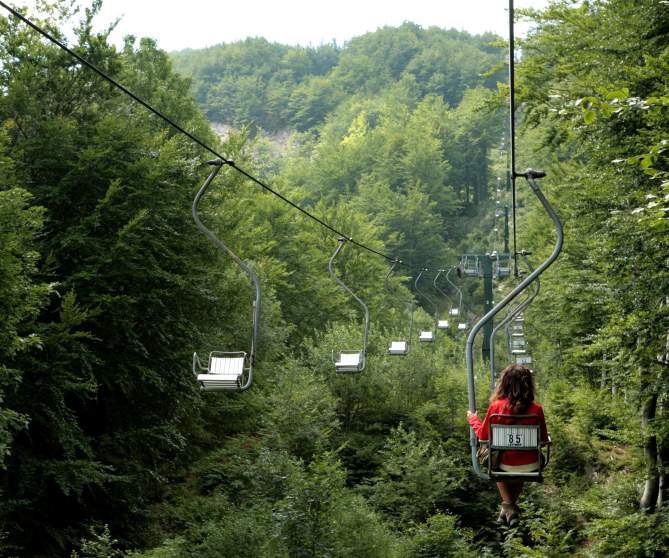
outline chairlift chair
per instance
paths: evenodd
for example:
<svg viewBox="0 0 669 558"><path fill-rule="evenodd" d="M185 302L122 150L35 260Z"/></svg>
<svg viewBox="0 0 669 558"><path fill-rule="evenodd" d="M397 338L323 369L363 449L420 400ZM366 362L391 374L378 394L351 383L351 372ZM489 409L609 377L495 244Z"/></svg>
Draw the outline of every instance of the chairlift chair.
<svg viewBox="0 0 669 558"><path fill-rule="evenodd" d="M196 194L192 206L192 216L196 225L205 236L221 251L230 256L243 270L251 280L255 289L255 298L253 302L251 346L249 352L241 351L210 351L206 366L203 365L197 353L193 352L192 365L192 371L202 391L243 391L249 388L253 380L253 369L257 344L260 316L261 292L259 279L251 267L245 262L201 222L198 211L198 206L204 194L224 164L234 165L233 161L224 161L220 158L208 162L213 168L205 182Z"/></svg>
<svg viewBox="0 0 669 558"><path fill-rule="evenodd" d="M244 384L244 374L248 373L249 367L246 366L247 356L247 352L234 352L212 351L209 355L207 366L203 366L197 354L193 352L193 370L197 381L200 385L202 391L209 391L230 390L237 391L241 390Z"/></svg>
<svg viewBox="0 0 669 558"><path fill-rule="evenodd" d="M392 341L388 349L388 354L393 355L408 355L408 341Z"/></svg>
<svg viewBox="0 0 669 558"><path fill-rule="evenodd" d="M349 239L344 237L340 237L336 248L328 263L328 270L330 274L341 287L346 291L362 306L364 314L364 326L362 350L345 350L333 351L332 358L337 372L346 373L358 373L365 369L369 329L369 312L368 308L364 303L336 274L333 267L334 262L344 245Z"/></svg>
<svg viewBox="0 0 669 558"><path fill-rule="evenodd" d="M365 366L365 356L363 351L346 350L342 350L335 353L333 350L333 361L335 365L335 371L342 373L357 373L363 370Z"/></svg>
<svg viewBox="0 0 669 558"><path fill-rule="evenodd" d="M478 277L482 276L482 270L478 255L470 254L466 254L461 257L460 263L460 267L462 274L466 277Z"/></svg>
<svg viewBox="0 0 669 558"><path fill-rule="evenodd" d="M533 364L533 360L531 355L527 354L518 354L516 355L515 356L515 360L516 364L527 366Z"/></svg>
<svg viewBox="0 0 669 558"><path fill-rule="evenodd" d="M495 273L496 277L501 278L509 277L511 273L511 257L509 253L498 253L495 262Z"/></svg>
<svg viewBox="0 0 669 558"><path fill-rule="evenodd" d="M525 354L527 351L527 345L524 337L512 337L510 343L510 351L512 355Z"/></svg>
<svg viewBox="0 0 669 558"><path fill-rule="evenodd" d="M467 329L467 323L463 322L459 322L461 323L458 323L458 329L459 331L463 331Z"/></svg>
<svg viewBox="0 0 669 558"><path fill-rule="evenodd" d="M452 266L448 271L446 275L446 279L449 284L454 288L458 295L458 302L457 306L451 307L449 310L449 316L460 316L460 310L462 306L462 297L463 299L462 291L456 284L451 281L449 276L454 269L458 269L458 266Z"/></svg>
<svg viewBox="0 0 669 558"><path fill-rule="evenodd" d="M433 342L435 337L433 331L429 330L424 330L419 332L419 341L422 342Z"/></svg>
<svg viewBox="0 0 669 558"><path fill-rule="evenodd" d="M416 292L420 295L432 306L433 312L436 316L437 311L437 307L434 300L425 293L421 291L418 285L421 277L424 271L427 271L427 269L422 269L419 273L415 280L414 285ZM435 338L434 323L432 330L421 330L419 334L419 341L421 342L428 343L433 342Z"/></svg>
<svg viewBox="0 0 669 558"><path fill-rule="evenodd" d="M436 290L450 303L451 301L449 296L440 288L438 284L438 280L441 274L447 270L443 269L439 269L433 281L433 285ZM437 328L439 329L446 330L450 328L450 321L447 319L437 319ZM449 315L452 315L450 309L449 311ZM447 271L450 272L450 269Z"/></svg>
<svg viewBox="0 0 669 558"><path fill-rule="evenodd" d="M406 356L409 352L413 328L414 302L413 299L405 302L409 309L410 319L408 333L406 340L392 340L388 348L388 354L393 355ZM397 265L402 261L396 258L393 263L385 279L385 286L387 291L391 294L391 291L388 280Z"/></svg>
<svg viewBox="0 0 669 558"><path fill-rule="evenodd" d="M552 441L549 435L547 442L542 442L538 415L522 415L492 414L490 418L490 440L480 440L478 445L489 448L486 466L486 473L491 480L506 481L510 480L543 481L543 471L550 461L550 448ZM528 472L506 471L493 468L493 453L509 450L536 453L537 470ZM517 423L519 420L535 420L536 424Z"/></svg>

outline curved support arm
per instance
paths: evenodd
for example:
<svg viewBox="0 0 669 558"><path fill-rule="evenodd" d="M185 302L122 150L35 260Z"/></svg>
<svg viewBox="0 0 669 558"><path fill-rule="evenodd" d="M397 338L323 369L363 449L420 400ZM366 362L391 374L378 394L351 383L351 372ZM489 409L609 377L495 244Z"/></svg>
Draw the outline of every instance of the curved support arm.
<svg viewBox="0 0 669 558"><path fill-rule="evenodd" d="M510 309L506 317L495 325L490 336L490 341L489 345L490 349L490 389L494 391L495 381L494 339L498 330L505 326L530 305L539 293L540 289L540 280L538 276L534 283L534 292L530 294L527 298L515 307ZM521 255L530 272L535 271L525 253L522 251Z"/></svg>
<svg viewBox="0 0 669 558"><path fill-rule="evenodd" d="M253 304L252 333L251 346L249 354L249 361L248 373L244 382L239 389L241 391L248 389L252 383L253 373L259 328L261 304L261 289L259 280L256 274L251 267L226 245L214 235L214 233L204 226L199 217L198 208L201 199L213 180L220 171L224 164L232 164L231 161L224 162L222 159L216 159L207 162L214 167L210 174L195 196L192 206L192 215L196 225L200 230L217 248L231 257L244 271L252 281L255 289L255 298Z"/></svg>
<svg viewBox="0 0 669 558"><path fill-rule="evenodd" d="M459 314L461 314L462 308L462 299L463 297L461 289L454 283L451 281L449 277L451 272L455 269L456 269L456 266L452 266L448 271L446 275L446 278L449 284L455 289L459 296L458 309Z"/></svg>
<svg viewBox="0 0 669 558"><path fill-rule="evenodd" d="M524 173L520 173L516 175L525 177L530 187L543 206L546 212L554 223L556 232L556 242L553 250L549 257L534 271L527 277L501 301L480 319L472 328L467 338L466 345L466 359L468 394L468 409L473 413L476 409L476 403L473 364L473 346L476 335L483 328L486 323L492 319L523 291L555 261L561 251L563 243L563 228L559 218L552 206L542 193L535 179L543 177L545 173L529 169ZM484 479L489 479L488 475L482 471L477 456L477 440L475 432L470 427L470 442L473 467L478 476Z"/></svg>
<svg viewBox="0 0 669 558"><path fill-rule="evenodd" d="M370 321L370 317L368 308L362 300L335 274L333 266L334 261L348 239L340 236L338 246L329 261L328 266L328 270L330 274L340 286L350 294L362 307L364 311L365 320L364 323L363 345L362 352L363 356L366 355L368 340Z"/></svg>

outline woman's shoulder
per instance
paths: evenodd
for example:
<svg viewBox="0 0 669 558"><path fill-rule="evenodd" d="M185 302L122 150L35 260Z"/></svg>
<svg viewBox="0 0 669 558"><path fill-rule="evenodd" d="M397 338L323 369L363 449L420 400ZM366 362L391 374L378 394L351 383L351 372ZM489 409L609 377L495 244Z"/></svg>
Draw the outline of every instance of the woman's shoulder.
<svg viewBox="0 0 669 558"><path fill-rule="evenodd" d="M534 400L528 409L528 414L532 414L532 412L536 412L541 411L543 412L543 408L541 404Z"/></svg>
<svg viewBox="0 0 669 558"><path fill-rule="evenodd" d="M509 401L508 398L500 398L493 400L490 404L490 409L494 409L494 412L499 412L499 410L503 409L507 406Z"/></svg>

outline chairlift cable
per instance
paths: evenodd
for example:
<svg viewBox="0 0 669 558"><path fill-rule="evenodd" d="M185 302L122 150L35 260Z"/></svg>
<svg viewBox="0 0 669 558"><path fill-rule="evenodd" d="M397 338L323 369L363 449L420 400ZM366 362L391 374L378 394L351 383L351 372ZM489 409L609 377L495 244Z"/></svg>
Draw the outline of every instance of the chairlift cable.
<svg viewBox="0 0 669 558"><path fill-rule="evenodd" d="M509 94L510 98L509 117L510 141L509 151L510 155L510 175L512 194L512 216L513 238L514 268L514 272L517 277L518 271L517 236L516 217L516 175L515 130L515 48L514 25L514 5L513 0L509 0Z"/></svg>

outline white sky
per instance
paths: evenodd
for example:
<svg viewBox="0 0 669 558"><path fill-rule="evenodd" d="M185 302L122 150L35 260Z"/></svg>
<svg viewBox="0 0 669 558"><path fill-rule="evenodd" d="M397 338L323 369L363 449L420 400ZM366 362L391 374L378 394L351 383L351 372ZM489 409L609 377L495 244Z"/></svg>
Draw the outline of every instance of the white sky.
<svg viewBox="0 0 669 558"><path fill-rule="evenodd" d="M122 18L111 39L114 43L121 44L123 35L148 36L157 39L159 47L168 51L186 48L197 48L259 36L274 42L317 46L335 40L340 46L352 38L386 25L396 26L408 20L424 27L433 26L462 29L474 34L492 31L504 37L508 36L508 0L238 0L234 2L223 0L104 0L99 20L101 24ZM548 4L548 0L515 0L515 8L530 7L542 8ZM35 5L37 0L8 0L15 5ZM521 36L528 27L521 23L516 25L516 35Z"/></svg>

